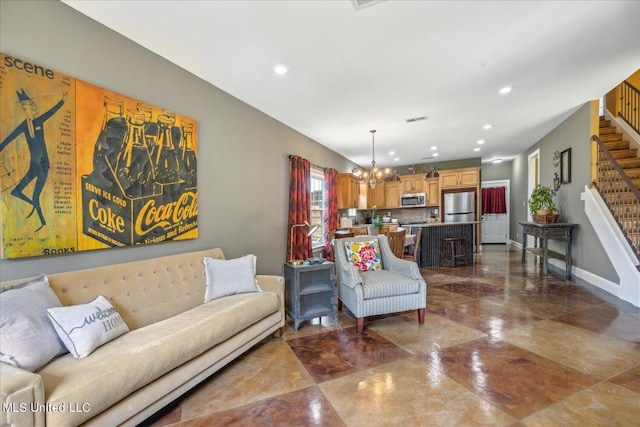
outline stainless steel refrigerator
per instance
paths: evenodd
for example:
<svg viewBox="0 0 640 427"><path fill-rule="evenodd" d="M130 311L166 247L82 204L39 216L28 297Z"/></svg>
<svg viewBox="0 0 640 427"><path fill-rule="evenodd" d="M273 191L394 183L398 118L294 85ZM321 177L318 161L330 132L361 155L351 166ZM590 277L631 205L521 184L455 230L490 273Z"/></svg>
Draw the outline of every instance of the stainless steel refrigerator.
<svg viewBox="0 0 640 427"><path fill-rule="evenodd" d="M468 222L475 221L475 192L457 192L453 193L444 193L444 201L443 214L445 223Z"/></svg>

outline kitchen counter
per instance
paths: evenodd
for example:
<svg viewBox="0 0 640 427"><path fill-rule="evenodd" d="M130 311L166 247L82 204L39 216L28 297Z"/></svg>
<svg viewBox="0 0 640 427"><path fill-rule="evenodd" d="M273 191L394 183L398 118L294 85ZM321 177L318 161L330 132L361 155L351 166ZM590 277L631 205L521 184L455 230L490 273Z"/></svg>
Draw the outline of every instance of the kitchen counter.
<svg viewBox="0 0 640 427"><path fill-rule="evenodd" d="M440 253L443 238L465 237L466 258L467 264L472 264L473 260L474 240L474 229L478 221L472 221L470 222L446 223L437 222L425 224L422 228L421 247L420 251L419 264L420 267L427 267L438 266L440 262ZM417 225L410 225L414 227Z"/></svg>
<svg viewBox="0 0 640 427"><path fill-rule="evenodd" d="M480 222L478 221L471 221L469 222L457 222L453 223L435 222L430 222L414 224L401 224L401 227L405 228L412 227L423 227L444 226L456 225L473 224L477 224Z"/></svg>

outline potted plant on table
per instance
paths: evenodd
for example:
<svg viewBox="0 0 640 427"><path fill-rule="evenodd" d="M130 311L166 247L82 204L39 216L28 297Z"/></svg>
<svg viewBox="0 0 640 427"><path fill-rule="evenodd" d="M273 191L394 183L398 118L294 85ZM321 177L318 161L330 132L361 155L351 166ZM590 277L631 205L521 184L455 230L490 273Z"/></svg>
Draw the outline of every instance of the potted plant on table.
<svg viewBox="0 0 640 427"><path fill-rule="evenodd" d="M549 187L540 185L537 185L533 191L529 199L529 211L535 223L553 223L557 222L559 216L557 213L557 208L554 202L554 198L556 195L556 191Z"/></svg>

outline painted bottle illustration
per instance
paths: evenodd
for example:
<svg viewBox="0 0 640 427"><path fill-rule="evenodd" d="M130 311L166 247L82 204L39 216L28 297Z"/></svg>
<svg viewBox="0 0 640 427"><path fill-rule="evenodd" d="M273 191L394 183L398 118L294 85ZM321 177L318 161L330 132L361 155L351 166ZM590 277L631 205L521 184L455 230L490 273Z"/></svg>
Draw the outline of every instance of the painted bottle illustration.
<svg viewBox="0 0 640 427"><path fill-rule="evenodd" d="M196 169L197 171L197 161L194 149L193 136L193 124L188 122L181 123L181 137L178 149L178 158L180 163L180 177L187 187L195 187L197 182Z"/></svg>
<svg viewBox="0 0 640 427"><path fill-rule="evenodd" d="M105 109L102 130L96 141L94 148L93 159L93 170L91 174L94 184L107 188L115 182L116 173L115 172L118 157L122 149L123 143L122 136L126 129L126 121L123 116L124 112L124 104L122 100L111 96L105 96L103 105Z"/></svg>
<svg viewBox="0 0 640 427"><path fill-rule="evenodd" d="M127 129L123 141L123 147L118 158L116 173L120 185L127 196L134 198L154 194L154 170L147 144L145 133L145 113L139 111L127 110Z"/></svg>
<svg viewBox="0 0 640 427"><path fill-rule="evenodd" d="M153 121L153 106L143 103L139 102L136 105L136 110L140 112L144 113L145 124L144 128L146 143L149 153L151 153L157 143L158 137L158 127L157 123Z"/></svg>
<svg viewBox="0 0 640 427"><path fill-rule="evenodd" d="M158 184L171 184L180 182L180 167L175 148L173 134L175 120L175 114L166 111L157 117L158 131L158 138L157 143L153 148L151 152L151 156L155 169L155 179Z"/></svg>
<svg viewBox="0 0 640 427"><path fill-rule="evenodd" d="M122 100L118 98L108 95L104 97L103 104L105 108L102 130L106 130L107 124L111 119L116 118L122 118L124 114L124 105Z"/></svg>

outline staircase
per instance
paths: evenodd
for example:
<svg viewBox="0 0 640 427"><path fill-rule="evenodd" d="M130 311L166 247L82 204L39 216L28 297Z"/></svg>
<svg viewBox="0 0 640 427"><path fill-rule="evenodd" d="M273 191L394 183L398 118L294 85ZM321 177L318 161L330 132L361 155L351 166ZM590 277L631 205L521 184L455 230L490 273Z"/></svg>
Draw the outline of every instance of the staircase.
<svg viewBox="0 0 640 427"><path fill-rule="evenodd" d="M630 148L630 141L623 141L623 134L618 133L615 126L611 126L611 121L600 118L600 136L593 136L592 140L597 144L596 174L592 188L584 187L585 212L594 229L620 280L617 284L605 281L598 286L623 300L640 308L640 160L637 148Z"/></svg>
<svg viewBox="0 0 640 427"><path fill-rule="evenodd" d="M617 132L617 128L611 125L611 121L601 117L599 124L600 139L604 145L634 185L640 190L640 158L638 158L638 149L634 148L630 148L630 141L623 141L623 137L622 133Z"/></svg>
<svg viewBox="0 0 640 427"><path fill-rule="evenodd" d="M630 141L623 141L623 134L618 132L616 127L611 125L611 121L601 117L599 123L600 137L593 136L598 145L597 178L594 184L625 237L636 257L640 260L640 159L638 155L638 148L630 148Z"/></svg>

